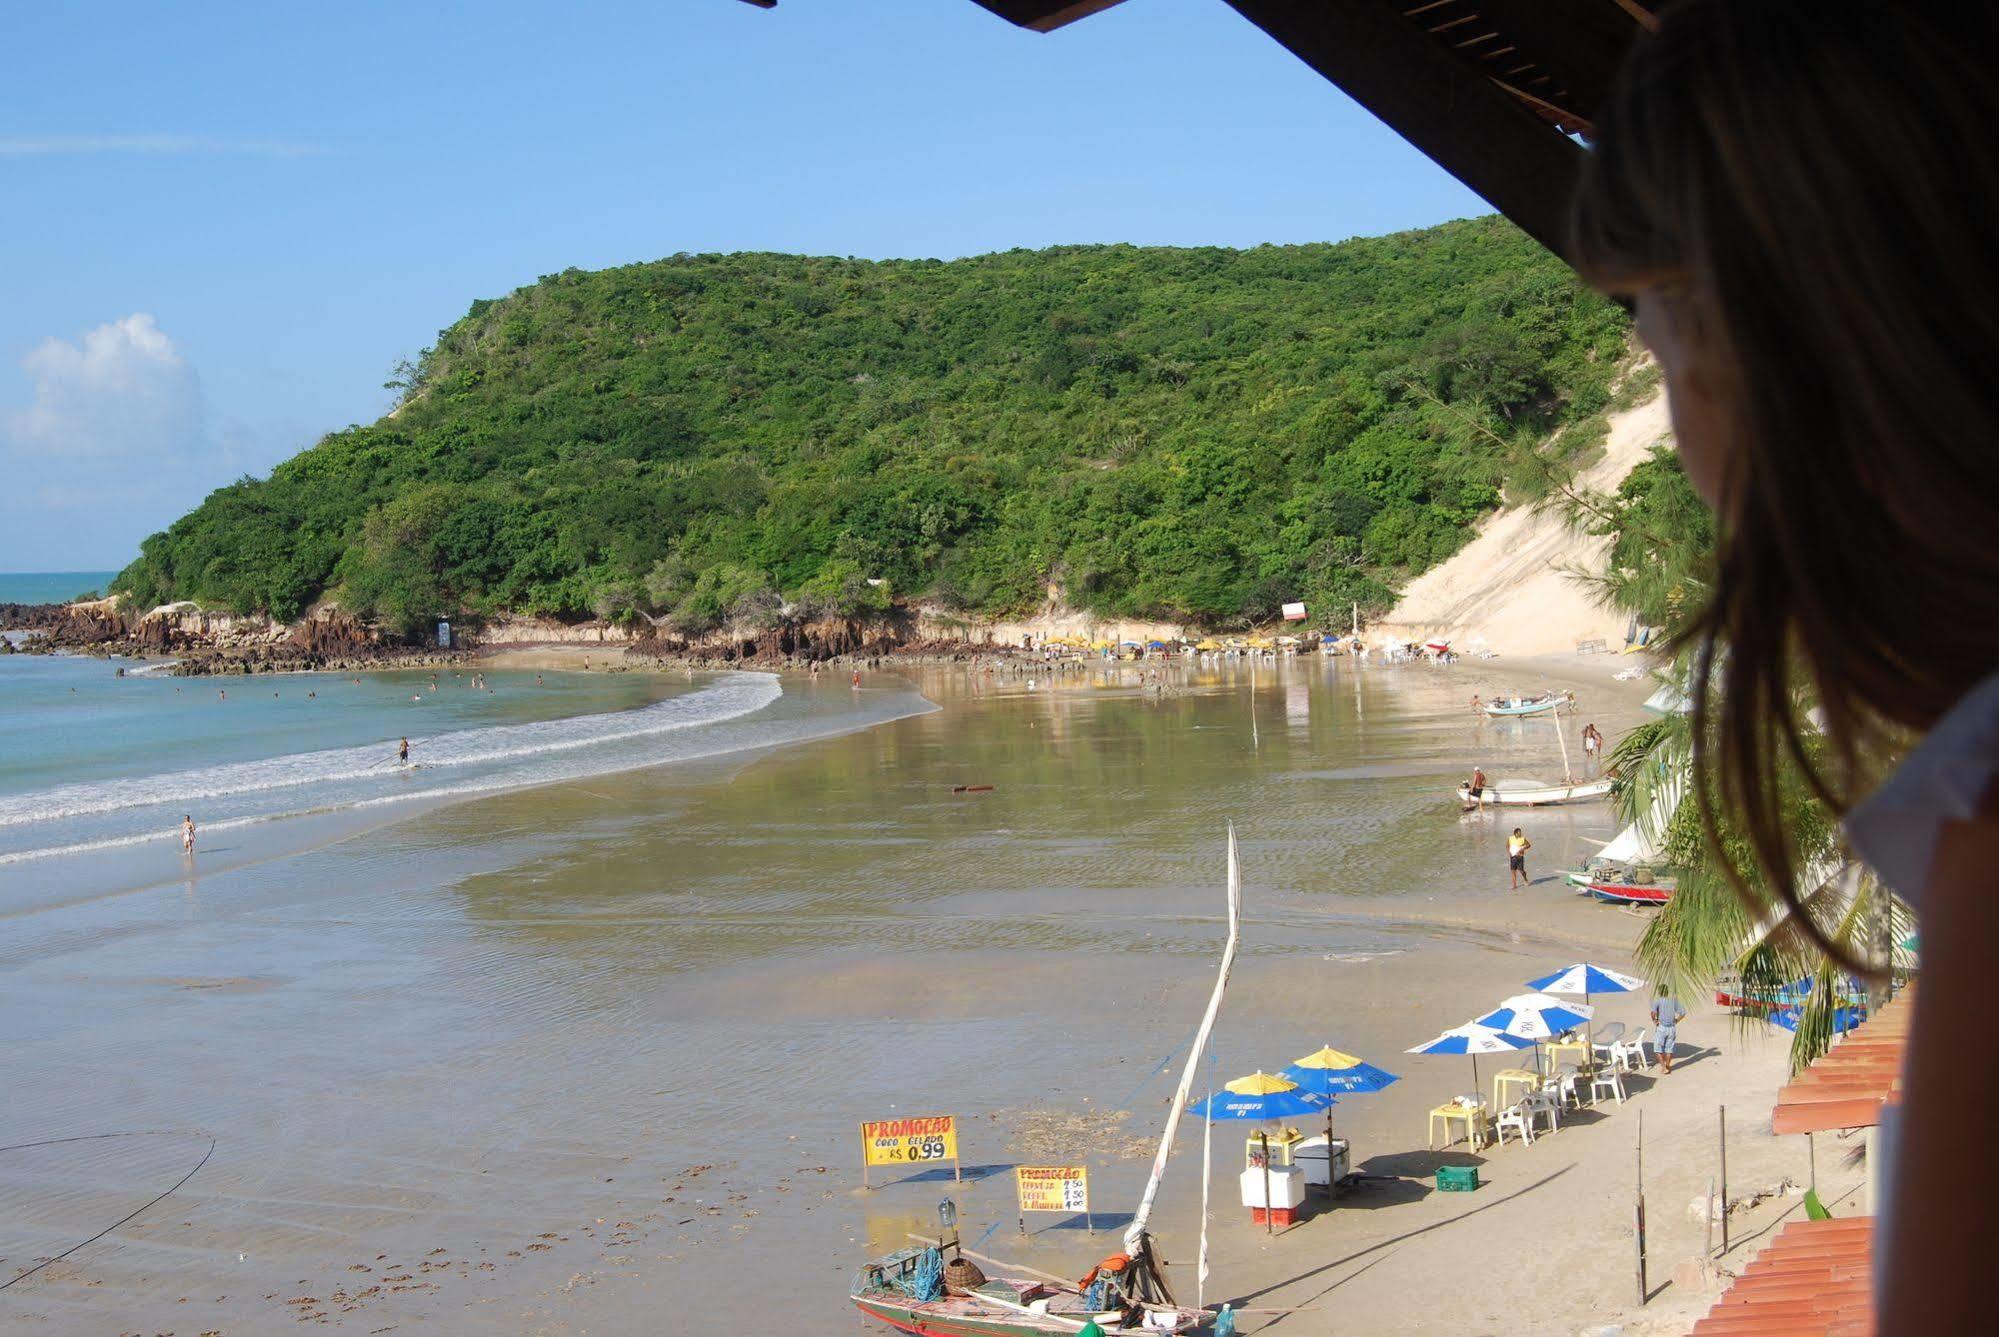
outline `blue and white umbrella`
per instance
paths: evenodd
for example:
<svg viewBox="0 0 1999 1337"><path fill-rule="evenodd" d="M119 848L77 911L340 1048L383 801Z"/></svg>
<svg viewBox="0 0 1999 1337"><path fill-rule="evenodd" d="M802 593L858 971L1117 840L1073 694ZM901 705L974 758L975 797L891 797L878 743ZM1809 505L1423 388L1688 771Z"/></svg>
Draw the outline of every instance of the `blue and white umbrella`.
<svg viewBox="0 0 1999 1337"><path fill-rule="evenodd" d="M1585 1025L1594 1012L1588 1004L1564 1002L1543 993L1532 993L1507 998L1492 1012L1477 1019L1478 1024L1530 1042L1554 1038Z"/></svg>
<svg viewBox="0 0 1999 1337"><path fill-rule="evenodd" d="M1477 1023L1471 1023L1445 1031L1430 1041L1405 1051L1414 1054L1464 1054L1471 1055L1475 1089L1478 1082L1476 1058L1479 1054L1511 1052L1530 1047L1534 1041L1507 1034L1492 1027Z"/></svg>
<svg viewBox="0 0 1999 1337"><path fill-rule="evenodd" d="M1592 994L1636 991L1644 987L1644 980L1587 963L1578 963L1541 978L1526 982L1529 988L1544 994L1581 995L1586 999Z"/></svg>

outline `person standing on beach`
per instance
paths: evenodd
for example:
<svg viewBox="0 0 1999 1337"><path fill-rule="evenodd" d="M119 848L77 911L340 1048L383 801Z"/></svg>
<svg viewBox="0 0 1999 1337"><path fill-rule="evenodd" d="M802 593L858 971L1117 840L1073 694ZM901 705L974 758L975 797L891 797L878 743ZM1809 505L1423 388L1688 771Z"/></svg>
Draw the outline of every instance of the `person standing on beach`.
<svg viewBox="0 0 1999 1337"><path fill-rule="evenodd" d="M1586 725L1582 737L1589 773L1593 775L1596 770L1602 745L1602 736L1593 722Z"/></svg>
<svg viewBox="0 0 1999 1337"><path fill-rule="evenodd" d="M184 857L192 858L195 849L196 833L196 827L191 818L191 814L184 815L181 834Z"/></svg>
<svg viewBox="0 0 1999 1337"><path fill-rule="evenodd" d="M1677 1023L1686 1015L1686 1010L1672 994L1661 990L1651 1006L1651 1019L1655 1027L1654 1044L1662 1076L1670 1073L1676 1044Z"/></svg>
<svg viewBox="0 0 1999 1337"><path fill-rule="evenodd" d="M1471 709L1475 716L1483 717L1483 705L1480 696L1475 693L1472 697L1470 703Z"/></svg>
<svg viewBox="0 0 1999 1337"><path fill-rule="evenodd" d="M1525 837L1521 828L1516 827L1508 838L1508 849L1510 880L1510 889L1516 889L1524 882L1532 885L1525 868L1525 854L1531 847L1531 842Z"/></svg>
<svg viewBox="0 0 1999 1337"><path fill-rule="evenodd" d="M1467 806L1467 810L1474 805L1482 810L1485 805L1484 793L1488 782L1482 768L1475 766L1467 786L1468 794L1473 803Z"/></svg>

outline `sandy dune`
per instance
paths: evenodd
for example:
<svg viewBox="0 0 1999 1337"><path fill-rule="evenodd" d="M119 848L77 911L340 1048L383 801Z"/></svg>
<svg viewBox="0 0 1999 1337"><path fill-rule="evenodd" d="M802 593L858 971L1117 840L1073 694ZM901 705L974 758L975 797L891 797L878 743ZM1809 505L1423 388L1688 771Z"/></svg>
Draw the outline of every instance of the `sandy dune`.
<svg viewBox="0 0 1999 1337"><path fill-rule="evenodd" d="M1574 652L1579 642L1602 638L1614 653L1625 643L1626 615L1594 606L1586 590L1567 573L1600 568L1605 542L1573 531L1556 512L1518 506L1497 512L1482 523L1475 538L1450 559L1412 582L1388 617L1374 627L1375 637L1446 638L1461 649L1476 648L1479 639L1501 656ZM1582 475L1582 482L1591 489L1612 490L1670 430L1663 392L1613 418L1604 457Z"/></svg>

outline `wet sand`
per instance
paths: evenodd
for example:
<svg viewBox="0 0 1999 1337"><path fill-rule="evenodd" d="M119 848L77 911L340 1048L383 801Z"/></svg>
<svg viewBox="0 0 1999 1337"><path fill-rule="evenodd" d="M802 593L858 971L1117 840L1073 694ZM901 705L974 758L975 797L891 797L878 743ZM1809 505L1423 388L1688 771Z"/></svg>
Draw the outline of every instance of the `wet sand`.
<svg viewBox="0 0 1999 1337"><path fill-rule="evenodd" d="M1610 683L1605 664L1366 667L1304 659L1258 675L1253 724L1247 673L1221 670L1147 692L1130 672L1047 681L939 668L919 678L941 711L795 747L484 797L292 855L7 921L0 999L17 1032L0 1065L0 1266L10 1276L116 1222L213 1154L189 1182L129 1224L0 1294L0 1319L24 1332L269 1332L303 1324L364 1333L693 1330L708 1318L807 1332L866 1332L844 1297L863 1259L928 1226L946 1194L988 1250L1071 1275L1114 1248L1172 1083L1220 947L1222 832L1233 818L1243 841L1246 943L1214 1047L1218 1080L1333 1043L1405 1075L1400 1085L1338 1107L1359 1169L1408 1177L1269 1240L1232 1204L1242 1142L1216 1129L1213 1299L1323 1309L1260 1319L1279 1332L1422 1330L1445 1316L1474 1331L1518 1330L1504 1315L1592 1316L1630 1290L1630 1257L1602 1233L1628 1217L1628 1116L1495 1157L1488 1191L1430 1194L1422 1112L1470 1083L1468 1063L1400 1052L1580 956L1621 965L1640 921L1576 897L1556 876L1613 833L1604 807L1462 817L1449 792L1475 758L1494 776L1560 773L1546 722L1478 723L1469 695L1570 680L1608 734L1638 721L1645 685ZM1072 1117L1087 1132L1099 1236L1047 1217L1017 1233L1008 1166L1051 1149L1022 1138L1029 1111ZM1710 1085L1752 1096L1779 1080L1782 1044L1732 1040L1723 1022L1696 1016L1681 1034L1723 1049L1641 1097L1661 1125L1711 1123ZM856 1125L869 1117L957 1113L968 1182L934 1174L861 1191ZM1439 1298L1421 1272L1514 1241L1523 1213L1555 1242L1490 1286ZM1199 1200L1199 1128L1188 1125L1156 1223L1171 1257L1191 1265ZM1518 823L1534 838L1533 887L1507 891L1503 833ZM1641 1002L1603 999L1599 1017L1637 1020ZM847 682L799 680L787 690L848 693Z"/></svg>

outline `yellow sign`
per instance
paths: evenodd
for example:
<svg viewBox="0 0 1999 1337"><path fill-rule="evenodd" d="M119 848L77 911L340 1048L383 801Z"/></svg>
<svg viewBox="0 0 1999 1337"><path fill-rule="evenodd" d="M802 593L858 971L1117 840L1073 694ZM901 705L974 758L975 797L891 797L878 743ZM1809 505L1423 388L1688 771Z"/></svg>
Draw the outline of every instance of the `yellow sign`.
<svg viewBox="0 0 1999 1337"><path fill-rule="evenodd" d="M1089 1212L1087 1168L1081 1165L1067 1166L1035 1167L1024 1166L1016 1167L1019 1211L1052 1211Z"/></svg>
<svg viewBox="0 0 1999 1337"><path fill-rule="evenodd" d="M927 1116L864 1122L861 1126L865 1165L917 1165L957 1160L958 1152L954 1116Z"/></svg>

